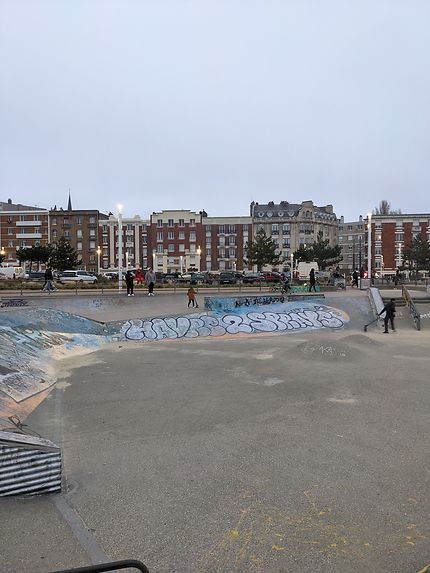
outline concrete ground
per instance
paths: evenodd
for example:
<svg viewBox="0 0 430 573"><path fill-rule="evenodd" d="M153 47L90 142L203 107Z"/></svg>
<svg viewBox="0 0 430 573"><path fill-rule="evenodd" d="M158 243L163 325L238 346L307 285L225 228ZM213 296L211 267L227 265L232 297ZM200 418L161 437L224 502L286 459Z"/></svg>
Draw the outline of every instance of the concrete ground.
<svg viewBox="0 0 430 573"><path fill-rule="evenodd" d="M377 326L364 333L359 315L364 306L364 293L353 293L352 323L346 330L289 334L253 335L140 343L115 343L75 363L64 361L56 389L26 419L30 426L63 446L66 489L62 495L28 499L11 499L0 501L0 571L37 573L113 559L136 558L146 563L151 573L347 572L416 573L430 563L428 410L430 406L428 331L417 332L406 324L395 334L383 335ZM177 309L175 300L165 300L164 308ZM338 308L345 306L346 298L338 298Z"/></svg>

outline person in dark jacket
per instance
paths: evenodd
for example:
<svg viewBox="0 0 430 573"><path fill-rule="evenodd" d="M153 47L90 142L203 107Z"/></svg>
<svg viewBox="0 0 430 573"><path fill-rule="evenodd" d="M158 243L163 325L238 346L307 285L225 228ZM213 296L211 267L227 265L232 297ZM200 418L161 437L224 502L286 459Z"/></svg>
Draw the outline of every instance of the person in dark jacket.
<svg viewBox="0 0 430 573"><path fill-rule="evenodd" d="M47 290L49 294L52 291L56 290L53 284L53 273L51 268L47 267L45 271L45 275L44 276L45 282L42 288L42 292L43 291Z"/></svg>
<svg viewBox="0 0 430 573"><path fill-rule="evenodd" d="M314 268L312 268L309 275L309 279L310 283L309 292L313 291L311 290L313 289L316 293L316 281Z"/></svg>
<svg viewBox="0 0 430 573"><path fill-rule="evenodd" d="M357 270L358 269L355 269L352 275L352 287L356 286L357 288L359 287L358 280L359 276Z"/></svg>
<svg viewBox="0 0 430 573"><path fill-rule="evenodd" d="M384 323L384 333L388 333L388 323L390 320L391 328L394 332L395 330L394 324L394 320L396 309L395 304L395 300L396 299L392 298L390 300L378 314L379 316L384 312L385 312Z"/></svg>
<svg viewBox="0 0 430 573"><path fill-rule="evenodd" d="M127 296L134 296L134 291L133 293L134 287L134 277L133 273L129 270L128 269L125 276L125 280L127 289Z"/></svg>

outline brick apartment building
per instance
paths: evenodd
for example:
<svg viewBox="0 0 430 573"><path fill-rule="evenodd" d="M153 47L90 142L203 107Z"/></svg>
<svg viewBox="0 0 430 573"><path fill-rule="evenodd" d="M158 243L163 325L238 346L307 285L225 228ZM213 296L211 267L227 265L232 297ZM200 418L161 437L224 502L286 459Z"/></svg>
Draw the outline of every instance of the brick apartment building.
<svg viewBox="0 0 430 573"><path fill-rule="evenodd" d="M371 220L371 236L372 266L376 272L384 274L394 274L397 268L403 264L403 256L405 248L410 247L414 238L420 236L425 241L430 241L430 214L390 214L386 215L372 215ZM366 266L367 264L367 238L366 240Z"/></svg>
<svg viewBox="0 0 430 573"><path fill-rule="evenodd" d="M147 229L149 222L137 215L132 218L122 218L122 268L135 268L139 267L144 268L148 266L147 245ZM118 255L119 238L118 229L118 218L111 214L108 218L99 220L99 231L101 238L100 242L101 248L101 270L118 270Z"/></svg>
<svg viewBox="0 0 430 573"><path fill-rule="evenodd" d="M16 255L16 249L48 244L49 240L49 214L47 210L37 207L19 204L14 204L10 198L7 202L0 202L0 250L5 252L5 259L3 264L7 265L16 266L20 265Z"/></svg>
<svg viewBox="0 0 430 573"><path fill-rule="evenodd" d="M339 264L342 271L347 273L352 274L353 270L364 268L367 263L367 246L366 231L367 225L360 214L359 220L352 222L345 222L343 215L340 219L338 227L338 243L342 249L342 260Z"/></svg>
<svg viewBox="0 0 430 573"><path fill-rule="evenodd" d="M252 236L252 217L208 217L203 220L204 234L202 265L202 270L213 271L221 271L225 270L240 271L249 269L244 260L246 257L245 248L248 241Z"/></svg>

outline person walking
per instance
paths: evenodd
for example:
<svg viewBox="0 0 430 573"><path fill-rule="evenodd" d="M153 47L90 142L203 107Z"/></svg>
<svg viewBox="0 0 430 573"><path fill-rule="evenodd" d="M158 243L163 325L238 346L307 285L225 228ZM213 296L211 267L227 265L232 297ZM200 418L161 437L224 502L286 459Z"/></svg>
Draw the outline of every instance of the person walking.
<svg viewBox="0 0 430 573"><path fill-rule="evenodd" d="M283 289L286 294L292 293L291 292L291 287L288 274L286 273L284 274L283 285Z"/></svg>
<svg viewBox="0 0 430 573"><path fill-rule="evenodd" d="M358 274L357 269L355 269L352 275L352 282L351 286L354 287L355 285L358 289L359 286L358 281Z"/></svg>
<svg viewBox="0 0 430 573"><path fill-rule="evenodd" d="M125 280L127 289L127 296L134 296L134 277L133 273L129 270L128 269L125 276Z"/></svg>
<svg viewBox="0 0 430 573"><path fill-rule="evenodd" d="M148 268L148 269L145 276L145 281L148 287L148 296L154 296L153 290L155 285L156 279L156 273L150 268Z"/></svg>
<svg viewBox="0 0 430 573"><path fill-rule="evenodd" d="M51 268L47 267L45 271L45 275L44 276L45 282L42 288L42 291L48 291L49 294L52 291L56 290L56 289L53 284L53 273Z"/></svg>
<svg viewBox="0 0 430 573"><path fill-rule="evenodd" d="M313 288L314 292L316 292L316 284L315 271L312 267L309 276L310 283L309 292L311 292Z"/></svg>
<svg viewBox="0 0 430 573"><path fill-rule="evenodd" d="M195 297L196 293L193 287L191 285L187 292L188 300L188 308L192 302L193 309L195 305L195 307L198 308L198 305Z"/></svg>
<svg viewBox="0 0 430 573"><path fill-rule="evenodd" d="M142 271L139 267L136 271L135 277L136 281L136 285L143 284L144 280L144 276Z"/></svg>
<svg viewBox="0 0 430 573"><path fill-rule="evenodd" d="M395 299L391 298L390 300L378 314L378 316L385 312L384 323L384 329L383 333L388 333L388 324L390 321L391 328L395 333L394 320L396 310L395 303Z"/></svg>

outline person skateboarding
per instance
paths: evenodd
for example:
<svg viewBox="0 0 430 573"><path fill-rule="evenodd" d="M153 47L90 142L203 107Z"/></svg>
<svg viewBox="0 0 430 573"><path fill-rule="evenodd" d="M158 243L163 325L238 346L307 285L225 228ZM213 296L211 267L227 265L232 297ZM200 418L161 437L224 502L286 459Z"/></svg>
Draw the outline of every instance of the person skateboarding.
<svg viewBox="0 0 430 573"><path fill-rule="evenodd" d="M388 324L390 321L391 329L395 331L394 323L394 319L396 310L395 303L395 299L391 298L390 300L378 314L378 317L385 312L384 323L384 329L383 333L388 333Z"/></svg>

